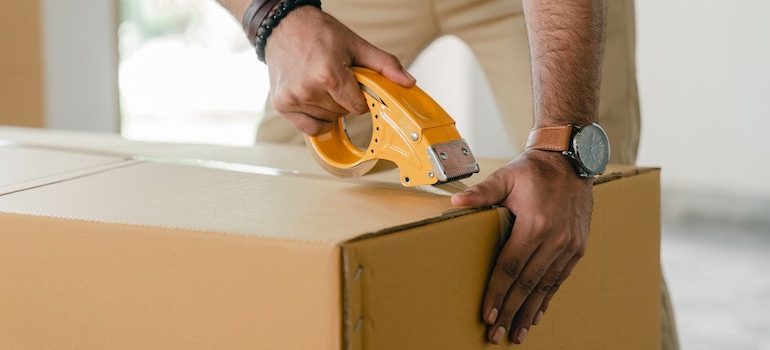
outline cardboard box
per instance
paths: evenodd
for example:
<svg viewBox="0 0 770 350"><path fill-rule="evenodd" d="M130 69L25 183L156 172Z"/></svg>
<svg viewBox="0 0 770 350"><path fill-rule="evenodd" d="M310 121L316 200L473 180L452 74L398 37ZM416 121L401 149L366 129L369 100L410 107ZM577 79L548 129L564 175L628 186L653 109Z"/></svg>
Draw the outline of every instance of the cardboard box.
<svg viewBox="0 0 770 350"><path fill-rule="evenodd" d="M37 0L27 1L0 1L0 70L0 124L9 125L35 126L39 127L44 125L44 82L43 35L42 2Z"/></svg>
<svg viewBox="0 0 770 350"><path fill-rule="evenodd" d="M138 348L233 349L475 349L496 348L485 343L478 308L497 249L505 240L513 220L507 209L453 210L446 196L400 187L393 173L342 181L317 171L305 149L288 146L262 145L229 152L226 147L153 148L153 156L131 157L101 149L98 155L91 149L45 145L53 134L39 132L36 145L8 139L0 153L4 165L0 194L0 349L134 349ZM615 166L594 187L594 212L587 254L558 293L541 325L534 327L523 349L650 349L660 347L659 240L659 171ZM487 173L505 162L501 160L484 160L481 165Z"/></svg>

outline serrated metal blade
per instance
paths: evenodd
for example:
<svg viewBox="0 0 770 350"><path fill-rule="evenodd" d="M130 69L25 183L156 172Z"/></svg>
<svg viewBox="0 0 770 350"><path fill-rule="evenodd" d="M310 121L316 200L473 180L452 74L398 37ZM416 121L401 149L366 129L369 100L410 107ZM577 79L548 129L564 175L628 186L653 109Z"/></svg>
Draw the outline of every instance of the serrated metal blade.
<svg viewBox="0 0 770 350"><path fill-rule="evenodd" d="M418 186L414 188L424 192L445 196L450 196L456 193L464 191L467 187L467 185L460 181L453 181L449 182L442 182L432 185L422 186Z"/></svg>
<svg viewBox="0 0 770 350"><path fill-rule="evenodd" d="M464 183L460 181L450 181L452 182L440 183L433 185L433 186L448 192L453 193L451 194L462 192L468 188L468 186Z"/></svg>

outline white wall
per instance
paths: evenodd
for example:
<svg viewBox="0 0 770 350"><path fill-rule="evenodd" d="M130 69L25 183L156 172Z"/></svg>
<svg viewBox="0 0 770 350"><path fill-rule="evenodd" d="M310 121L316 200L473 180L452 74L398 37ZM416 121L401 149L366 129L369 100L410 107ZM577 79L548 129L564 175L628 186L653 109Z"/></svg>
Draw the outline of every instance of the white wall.
<svg viewBox="0 0 770 350"><path fill-rule="evenodd" d="M470 146L476 156L487 157L514 158L513 147L505 131L504 125L497 109L490 89L481 69L469 47L456 37L448 36L437 39L423 52L409 69L418 80L418 85L428 93L456 120L458 129Z"/></svg>
<svg viewBox="0 0 770 350"><path fill-rule="evenodd" d="M695 190L724 192L729 194L770 197L770 187L770 98L770 1L762 0L721 1L716 0L637 0L638 34L638 70L643 120L643 133L639 163L662 165L664 186Z"/></svg>
<svg viewBox="0 0 770 350"><path fill-rule="evenodd" d="M119 131L119 107L117 89L117 66L118 62L117 41L117 1L93 0L42 0L44 56L45 110L48 127L68 129L105 131Z"/></svg>

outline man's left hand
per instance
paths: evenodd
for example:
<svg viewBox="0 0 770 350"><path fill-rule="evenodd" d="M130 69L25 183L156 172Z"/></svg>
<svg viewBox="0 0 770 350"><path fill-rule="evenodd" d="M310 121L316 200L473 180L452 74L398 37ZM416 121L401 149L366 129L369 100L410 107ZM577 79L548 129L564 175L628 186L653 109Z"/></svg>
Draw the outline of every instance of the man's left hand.
<svg viewBox="0 0 770 350"><path fill-rule="evenodd" d="M510 237L502 249L488 283L482 306L482 321L488 325L487 340L498 345L507 333L514 343L522 343L530 327L539 323L551 298L585 252L592 207L592 180L580 178L566 158L559 153L535 150L528 150L480 183L452 196L452 204L456 206L480 207L498 204L505 206L516 216Z"/></svg>

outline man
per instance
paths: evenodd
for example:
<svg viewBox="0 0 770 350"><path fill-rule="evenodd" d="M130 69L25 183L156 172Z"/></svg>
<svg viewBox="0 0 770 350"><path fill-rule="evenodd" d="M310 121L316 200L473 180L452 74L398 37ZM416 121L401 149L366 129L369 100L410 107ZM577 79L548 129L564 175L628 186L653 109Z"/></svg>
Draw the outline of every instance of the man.
<svg viewBox="0 0 770 350"><path fill-rule="evenodd" d="M591 212L592 179L579 177L572 163L561 153L533 148L523 149L534 118L534 129L591 124L601 119L612 143L613 162L634 163L638 143L639 121L634 65L633 3L629 0L610 2L608 28L605 4L602 0L384 0L380 1L328 0L323 2L326 13L312 6L303 6L289 12L273 29L264 46L265 59L270 73L271 93L267 116L258 129L258 141L302 142L300 131L312 135L328 131L339 116L369 112L351 70L351 66L363 66L377 71L399 84L410 88L416 81L400 64L410 64L423 49L441 35L455 35L464 40L476 54L490 83L507 129L521 155L477 185L452 197L452 204L459 206L505 205L517 216L510 238L502 250L492 273L481 308L481 320L488 325L487 339L495 345L507 337L515 343L523 343L530 327L541 322L551 298L585 252ZM252 0L219 0L238 19L243 18ZM608 31L608 51L603 55L606 27ZM602 57L605 61L605 79L601 81ZM599 104L599 84L604 86Z"/></svg>

